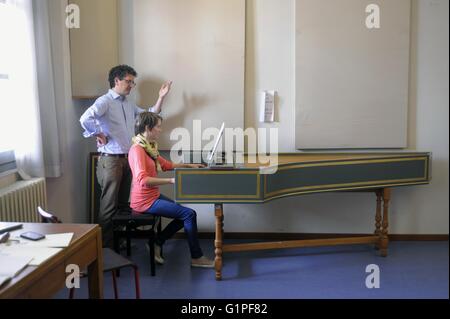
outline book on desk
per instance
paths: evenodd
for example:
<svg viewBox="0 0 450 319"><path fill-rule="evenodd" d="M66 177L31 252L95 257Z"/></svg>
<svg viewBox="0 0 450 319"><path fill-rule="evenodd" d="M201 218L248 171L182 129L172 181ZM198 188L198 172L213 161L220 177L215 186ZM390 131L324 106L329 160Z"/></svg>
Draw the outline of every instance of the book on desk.
<svg viewBox="0 0 450 319"><path fill-rule="evenodd" d="M9 223L4 222L0 222L0 234L14 230L22 228L22 223L13 223L7 222Z"/></svg>

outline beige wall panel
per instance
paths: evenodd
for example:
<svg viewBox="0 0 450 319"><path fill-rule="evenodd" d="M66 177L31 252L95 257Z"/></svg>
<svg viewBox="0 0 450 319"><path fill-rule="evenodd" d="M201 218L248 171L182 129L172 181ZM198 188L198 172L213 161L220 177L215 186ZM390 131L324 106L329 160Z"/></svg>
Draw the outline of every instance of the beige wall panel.
<svg viewBox="0 0 450 319"><path fill-rule="evenodd" d="M409 0L380 0L376 1L360 0L297 0L296 5L296 145L297 149L322 148L402 148L407 146L407 119L411 5ZM366 27L366 6L372 3L379 5L380 9L381 24L379 29L370 29Z"/></svg>
<svg viewBox="0 0 450 319"><path fill-rule="evenodd" d="M107 80L109 70L118 63L117 0L71 0L70 2L78 5L80 9L80 29L70 29L70 42L72 85L72 95L75 97L93 97L102 95L110 88Z"/></svg>
<svg viewBox="0 0 450 319"><path fill-rule="evenodd" d="M239 0L136 0L121 3L120 55L124 62L133 64L139 74L136 95L138 105L146 106L155 103L160 85L167 80L173 80L172 91L165 101L163 112L165 134L162 134L160 148L168 149L177 142L169 140L171 130L178 127L183 127L193 134L193 120L202 120L202 129L209 127L218 127L224 121L227 127L244 127L244 78L245 46L245 1ZM191 142L191 149L200 149ZM209 138L203 144L209 143Z"/></svg>

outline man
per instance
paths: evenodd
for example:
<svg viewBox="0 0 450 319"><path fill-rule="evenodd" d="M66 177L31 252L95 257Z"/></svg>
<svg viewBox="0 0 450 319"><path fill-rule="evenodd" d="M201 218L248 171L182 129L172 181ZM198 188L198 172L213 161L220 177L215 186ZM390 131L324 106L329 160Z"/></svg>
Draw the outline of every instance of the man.
<svg viewBox="0 0 450 319"><path fill-rule="evenodd" d="M109 76L110 90L104 95L98 98L92 106L87 109L80 119L80 123L84 130L83 137L96 137L98 151L100 155L97 167L97 179L101 188L101 193L99 213L97 222L102 226L103 247L112 247L112 226L111 217L121 208L127 208L132 177L128 162L128 152L132 144L132 138L134 134L134 126L137 115L147 110L140 108L133 102L126 99L135 85L136 72L132 67L125 65L120 65L110 69ZM155 105L147 111L160 113L164 99L170 90L172 82L170 81L162 85L159 93L159 97Z"/></svg>

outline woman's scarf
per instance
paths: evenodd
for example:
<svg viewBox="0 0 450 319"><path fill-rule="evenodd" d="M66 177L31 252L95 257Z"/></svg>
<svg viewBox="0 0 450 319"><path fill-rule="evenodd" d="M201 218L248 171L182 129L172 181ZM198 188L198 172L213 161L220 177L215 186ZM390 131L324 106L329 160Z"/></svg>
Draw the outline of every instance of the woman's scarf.
<svg viewBox="0 0 450 319"><path fill-rule="evenodd" d="M132 138L133 143L143 147L147 154L155 161L158 173L159 172L163 171L162 170L161 166L158 160L159 153L158 150L158 145L155 141L151 142L148 142L146 138L141 134L139 134Z"/></svg>

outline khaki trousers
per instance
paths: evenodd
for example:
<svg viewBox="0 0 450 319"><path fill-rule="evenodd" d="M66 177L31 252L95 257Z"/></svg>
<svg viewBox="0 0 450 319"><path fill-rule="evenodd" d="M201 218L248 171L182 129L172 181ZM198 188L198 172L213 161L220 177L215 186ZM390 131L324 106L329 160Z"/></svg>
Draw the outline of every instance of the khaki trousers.
<svg viewBox="0 0 450 319"><path fill-rule="evenodd" d="M113 247L113 239L112 218L115 213L120 209L129 207L129 200L132 176L129 166L127 158L111 157L100 156L98 161L97 170L97 179L101 188L100 207L96 222L101 226L102 230L103 247Z"/></svg>

